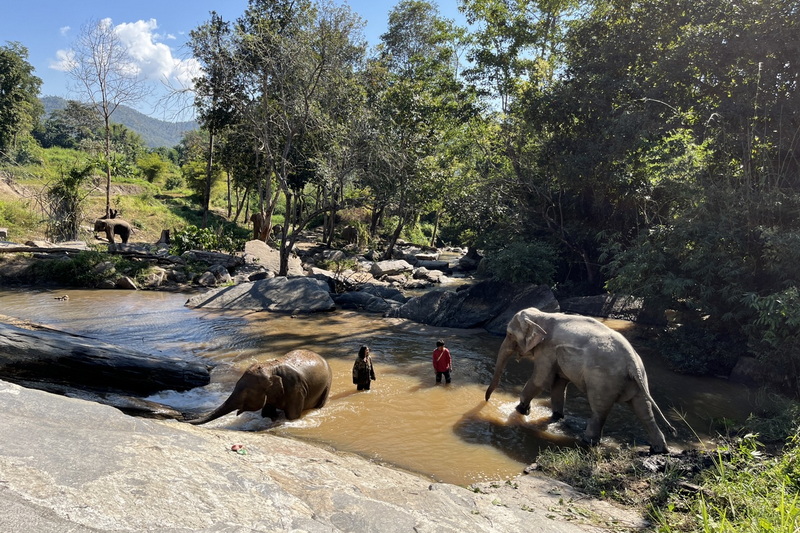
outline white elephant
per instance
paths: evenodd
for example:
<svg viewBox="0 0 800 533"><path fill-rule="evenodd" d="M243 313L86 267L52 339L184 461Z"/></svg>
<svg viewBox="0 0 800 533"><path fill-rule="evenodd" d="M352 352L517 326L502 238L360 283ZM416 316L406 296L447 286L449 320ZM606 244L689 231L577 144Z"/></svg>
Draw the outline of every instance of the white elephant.
<svg viewBox="0 0 800 533"><path fill-rule="evenodd" d="M531 400L547 387L551 388L552 420L563 418L566 388L570 382L587 395L592 414L582 438L589 443L598 443L605 422L615 402L627 403L645 427L649 436L651 453L665 453L667 449L665 438L654 419L653 409L658 413L672 433L676 433L649 393L647 378L642 360L624 336L592 318L561 313L545 313L533 307L520 311L512 317L507 328L507 335L498 352L494 377L485 394L487 402L499 383L507 362L514 353L518 356L532 355L535 369L523 389L516 410L525 415L529 414Z"/></svg>

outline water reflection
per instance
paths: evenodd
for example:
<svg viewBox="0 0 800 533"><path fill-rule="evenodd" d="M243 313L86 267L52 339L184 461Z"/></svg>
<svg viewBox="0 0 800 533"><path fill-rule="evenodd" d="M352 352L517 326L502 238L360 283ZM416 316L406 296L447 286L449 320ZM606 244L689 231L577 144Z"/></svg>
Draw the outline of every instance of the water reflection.
<svg viewBox="0 0 800 533"><path fill-rule="evenodd" d="M276 357L296 348L309 348L328 358L335 375L329 405L292 422L262 419L258 413L230 414L207 425L212 427L270 432L317 442L426 475L437 480L460 484L489 479L508 479L520 473L545 446L574 446L589 411L585 398L569 390L566 420L550 425L548 400L541 398L533 403L531 415L525 418L514 411L520 389L532 370L531 361L510 362L500 387L488 403L482 399L494 368L494 357L502 339L478 330L443 329L347 311L294 317L258 312L223 312L185 309L186 294L118 291L0 291L0 313L33 321L155 354L208 360L217 364L209 386L184 393L166 392L151 398L186 412L198 413L216 408L227 396L245 368L255 360ZM747 389L719 380L681 376L669 372L659 358L643 352L653 396L680 432L678 439L667 438L671 448L695 446L710 436L711 419L746 417L750 408ZM603 442L645 444L645 433L627 406L615 406L606 425ZM351 380L352 363L361 344L369 344L377 377L370 392L357 392ZM454 357L452 385L436 385L430 357L437 339L444 338ZM682 414L692 427L680 422L672 409ZM612 327L625 329L628 323L611 323ZM70 300L54 300L65 293Z"/></svg>

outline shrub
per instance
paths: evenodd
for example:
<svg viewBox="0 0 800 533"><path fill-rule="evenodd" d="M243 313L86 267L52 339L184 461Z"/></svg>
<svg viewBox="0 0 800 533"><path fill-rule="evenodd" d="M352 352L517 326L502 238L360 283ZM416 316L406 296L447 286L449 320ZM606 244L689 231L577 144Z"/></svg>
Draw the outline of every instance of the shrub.
<svg viewBox="0 0 800 533"><path fill-rule="evenodd" d="M515 241L495 251L487 250L485 262L483 266L486 273L497 279L512 282L552 285L556 271L557 253L553 247L547 243L542 241L529 242L521 241Z"/></svg>

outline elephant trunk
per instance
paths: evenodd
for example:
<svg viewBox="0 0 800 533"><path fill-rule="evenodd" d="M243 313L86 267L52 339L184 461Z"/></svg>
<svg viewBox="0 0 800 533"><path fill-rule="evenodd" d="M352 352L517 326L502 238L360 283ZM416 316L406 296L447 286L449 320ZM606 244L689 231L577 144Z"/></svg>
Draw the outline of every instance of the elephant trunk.
<svg viewBox="0 0 800 533"><path fill-rule="evenodd" d="M189 420L189 423L196 425L201 425L216 419L236 410L237 406L232 403L230 397L225 402L212 412L204 416L195 419Z"/></svg>
<svg viewBox="0 0 800 533"><path fill-rule="evenodd" d="M517 344L514 338L509 335L503 342L498 352L495 370L493 378L485 394L485 400L488 401L499 383L508 361L512 355L517 349Z"/></svg>

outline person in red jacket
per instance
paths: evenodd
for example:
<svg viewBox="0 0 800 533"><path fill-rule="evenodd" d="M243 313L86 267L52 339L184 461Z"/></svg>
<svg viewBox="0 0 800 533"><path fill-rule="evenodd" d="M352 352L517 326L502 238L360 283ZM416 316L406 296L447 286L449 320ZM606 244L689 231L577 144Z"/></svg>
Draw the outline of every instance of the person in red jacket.
<svg viewBox="0 0 800 533"><path fill-rule="evenodd" d="M436 384L441 383L442 377L444 375L446 384L451 383L451 375L450 375L452 363L451 355L443 340L438 340L436 343L437 348L433 352L433 364L436 374Z"/></svg>

